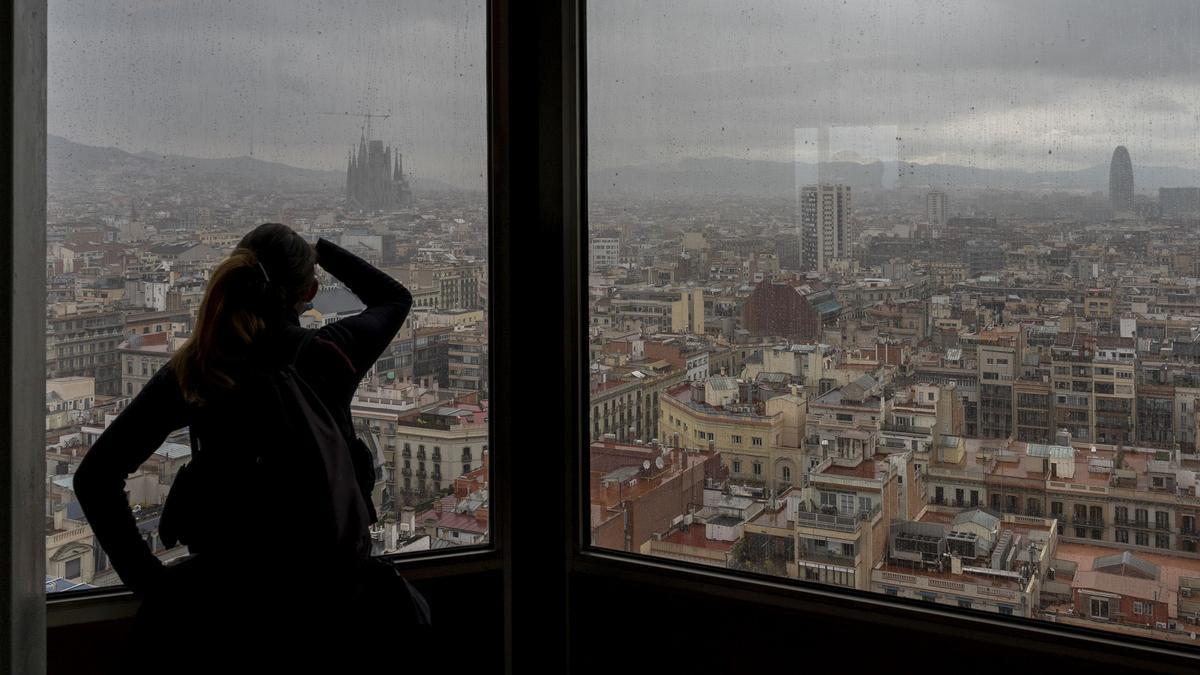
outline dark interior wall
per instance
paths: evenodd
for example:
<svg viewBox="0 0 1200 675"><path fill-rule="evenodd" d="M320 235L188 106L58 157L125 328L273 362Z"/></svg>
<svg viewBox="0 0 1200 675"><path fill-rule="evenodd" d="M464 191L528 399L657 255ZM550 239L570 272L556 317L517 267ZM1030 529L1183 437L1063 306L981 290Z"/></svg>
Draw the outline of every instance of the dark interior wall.
<svg viewBox="0 0 1200 675"><path fill-rule="evenodd" d="M1050 635L1036 645L1002 635L983 638L952 620L937 628L880 614L874 621L837 616L828 611L796 610L714 595L639 578L581 572L572 576L570 673L698 673L769 672L838 662L841 672L912 672L922 664L937 669L961 662L972 673L996 672L1196 673L1196 665L1168 657L1140 658L1119 644L1082 650ZM444 655L444 672L504 672L503 602L499 571L415 581L436 609L435 621L441 623L434 644L408 645L403 637L364 636L364 644L394 650L398 655L407 649L437 650ZM49 674L122 673L137 653L135 636L131 644L128 619L53 628L48 633ZM564 645L543 643L544 651L529 653L522 659L546 672L569 672L544 655L558 653ZM533 643L539 627L536 616L518 629ZM181 649L186 649L187 636L179 636Z"/></svg>
<svg viewBox="0 0 1200 675"><path fill-rule="evenodd" d="M414 580L413 583L430 603L436 630L431 640L414 641L403 634L389 635L385 626L376 634L363 636L359 644L345 645L346 649L385 649L400 673L407 654L442 659L445 672L503 673L504 643L501 571L495 571ZM131 633L132 619L116 619L52 628L47 631L48 674L53 675L115 675L129 671L130 659L136 659L139 651L137 636ZM198 647L182 634L177 636L181 662L185 661L187 651ZM162 672L171 673L170 664L163 664Z"/></svg>

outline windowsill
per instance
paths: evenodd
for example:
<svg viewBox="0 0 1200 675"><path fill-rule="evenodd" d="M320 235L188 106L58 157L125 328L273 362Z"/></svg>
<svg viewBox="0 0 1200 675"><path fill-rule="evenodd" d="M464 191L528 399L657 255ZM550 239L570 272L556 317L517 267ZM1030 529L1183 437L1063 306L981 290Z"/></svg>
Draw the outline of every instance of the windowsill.
<svg viewBox="0 0 1200 675"><path fill-rule="evenodd" d="M648 584L670 591L704 594L719 599L774 607L836 620L872 624L881 629L892 627L927 631L931 634L942 634L949 630L966 639L988 642L1004 647L1021 647L1061 654L1076 650L1081 657L1094 657L1097 651L1118 652L1121 658L1136 659L1168 658L1200 665L1200 645L1193 647L1146 638L1111 634L1100 630L1008 615L990 615L979 610L964 610L947 605L935 605L923 600L791 580L780 580L742 573L735 573L677 560L663 561L636 554L588 548L575 557L573 572Z"/></svg>
<svg viewBox="0 0 1200 675"><path fill-rule="evenodd" d="M53 628L105 621L131 618L136 615L140 602L130 591L121 586L74 593L69 592L47 596L47 628ZM389 559L404 575L409 581L418 582L428 579L471 574L497 570L503 568L503 559L498 549L485 547L471 547L470 550L456 550L417 556L413 555L393 556Z"/></svg>

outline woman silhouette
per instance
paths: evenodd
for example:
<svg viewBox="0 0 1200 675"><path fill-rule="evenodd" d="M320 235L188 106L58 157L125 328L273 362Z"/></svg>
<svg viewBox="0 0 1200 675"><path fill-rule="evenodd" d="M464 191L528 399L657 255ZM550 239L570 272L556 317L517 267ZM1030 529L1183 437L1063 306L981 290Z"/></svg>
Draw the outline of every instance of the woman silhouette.
<svg viewBox="0 0 1200 675"><path fill-rule="evenodd" d="M291 430L261 418L270 407L248 383L258 374L290 364L330 412L349 422L349 405L357 385L397 333L411 308L412 296L402 284L341 247L321 238L314 247L287 226L268 222L251 231L212 273L190 338L148 382L91 447L74 476L74 490L95 536L122 580L142 601L133 636L137 649L130 655L146 668L197 669L268 665L272 671L289 659L310 669L326 656L341 666L349 665L366 641L348 642L358 632L428 619L426 606L386 587L408 584L397 577L381 580L371 559L365 519L354 520L354 537L336 539L316 536L330 501L318 483ZM203 524L203 548L188 540L190 555L183 563L164 566L147 545L153 535L140 530L125 496L125 479L158 449L170 433L189 426L193 440L193 463L200 454L226 458L214 482L190 488L207 494L197 519ZM299 328L299 314L318 292L317 263L339 280L365 304L365 310L312 331ZM281 458L278 469L258 473L237 460L259 451ZM408 600L409 607L384 606Z"/></svg>

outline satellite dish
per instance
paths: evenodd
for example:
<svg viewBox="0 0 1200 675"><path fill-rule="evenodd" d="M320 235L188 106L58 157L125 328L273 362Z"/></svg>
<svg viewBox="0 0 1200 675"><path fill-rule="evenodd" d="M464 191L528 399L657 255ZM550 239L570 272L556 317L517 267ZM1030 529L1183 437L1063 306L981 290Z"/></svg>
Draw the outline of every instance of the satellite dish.
<svg viewBox="0 0 1200 675"><path fill-rule="evenodd" d="M661 455L655 458L655 464L656 468L660 470L664 468L664 462Z"/></svg>
<svg viewBox="0 0 1200 675"><path fill-rule="evenodd" d="M649 460L644 460L642 464L642 468L647 471L650 467L650 463Z"/></svg>

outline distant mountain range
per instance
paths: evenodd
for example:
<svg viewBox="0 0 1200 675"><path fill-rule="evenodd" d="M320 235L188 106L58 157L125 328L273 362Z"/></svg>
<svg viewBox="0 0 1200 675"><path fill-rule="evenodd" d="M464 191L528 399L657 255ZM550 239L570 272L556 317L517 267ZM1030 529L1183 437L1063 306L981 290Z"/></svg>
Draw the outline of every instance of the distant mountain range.
<svg viewBox="0 0 1200 675"><path fill-rule="evenodd" d="M47 173L51 183L86 180L99 174L145 177L157 176L180 179L192 177L240 181L248 184L275 185L287 184L315 188L343 189L345 172L306 169L244 156L231 158L198 158L175 155L163 155L145 151L135 154L113 147L97 147L74 142L56 135L47 135ZM410 186L415 191L442 191L459 189L448 183L434 179L409 177Z"/></svg>
<svg viewBox="0 0 1200 675"><path fill-rule="evenodd" d="M100 173L112 178L122 176L171 179L205 178L266 186L290 185L321 189L343 189L345 177L343 172L306 169L249 157L199 158L143 152L133 154L117 148L83 145L59 136L48 135L47 166L50 184L92 180ZM812 184L818 179L815 164L722 158L690 158L677 161L591 170L588 192L593 196L642 195L675 196L702 195L735 195L751 197L791 197L797 185ZM834 161L827 164L825 181L845 183L859 189L906 188L1023 190L1028 191L1108 191L1108 164L1072 171L1047 171L1029 172L1012 169L991 169L945 164ZM1134 166L1135 187L1139 193L1156 193L1159 187L1200 186L1200 169ZM458 187L436 179L409 177L414 191L458 191Z"/></svg>
<svg viewBox="0 0 1200 675"><path fill-rule="evenodd" d="M589 193L594 196L617 195L679 195L724 194L750 196L781 197L794 195L796 185L813 184L817 179L816 165L730 158L709 158L601 169L590 172ZM890 162L844 162L828 162L824 181L848 184L855 188L880 189L905 188L1022 190L1027 191L1108 191L1108 164L1073 171L1047 171L1029 172L1011 169L989 169L955 165ZM1138 192L1156 194L1159 187L1200 186L1200 170L1165 167L1134 166L1135 185Z"/></svg>

